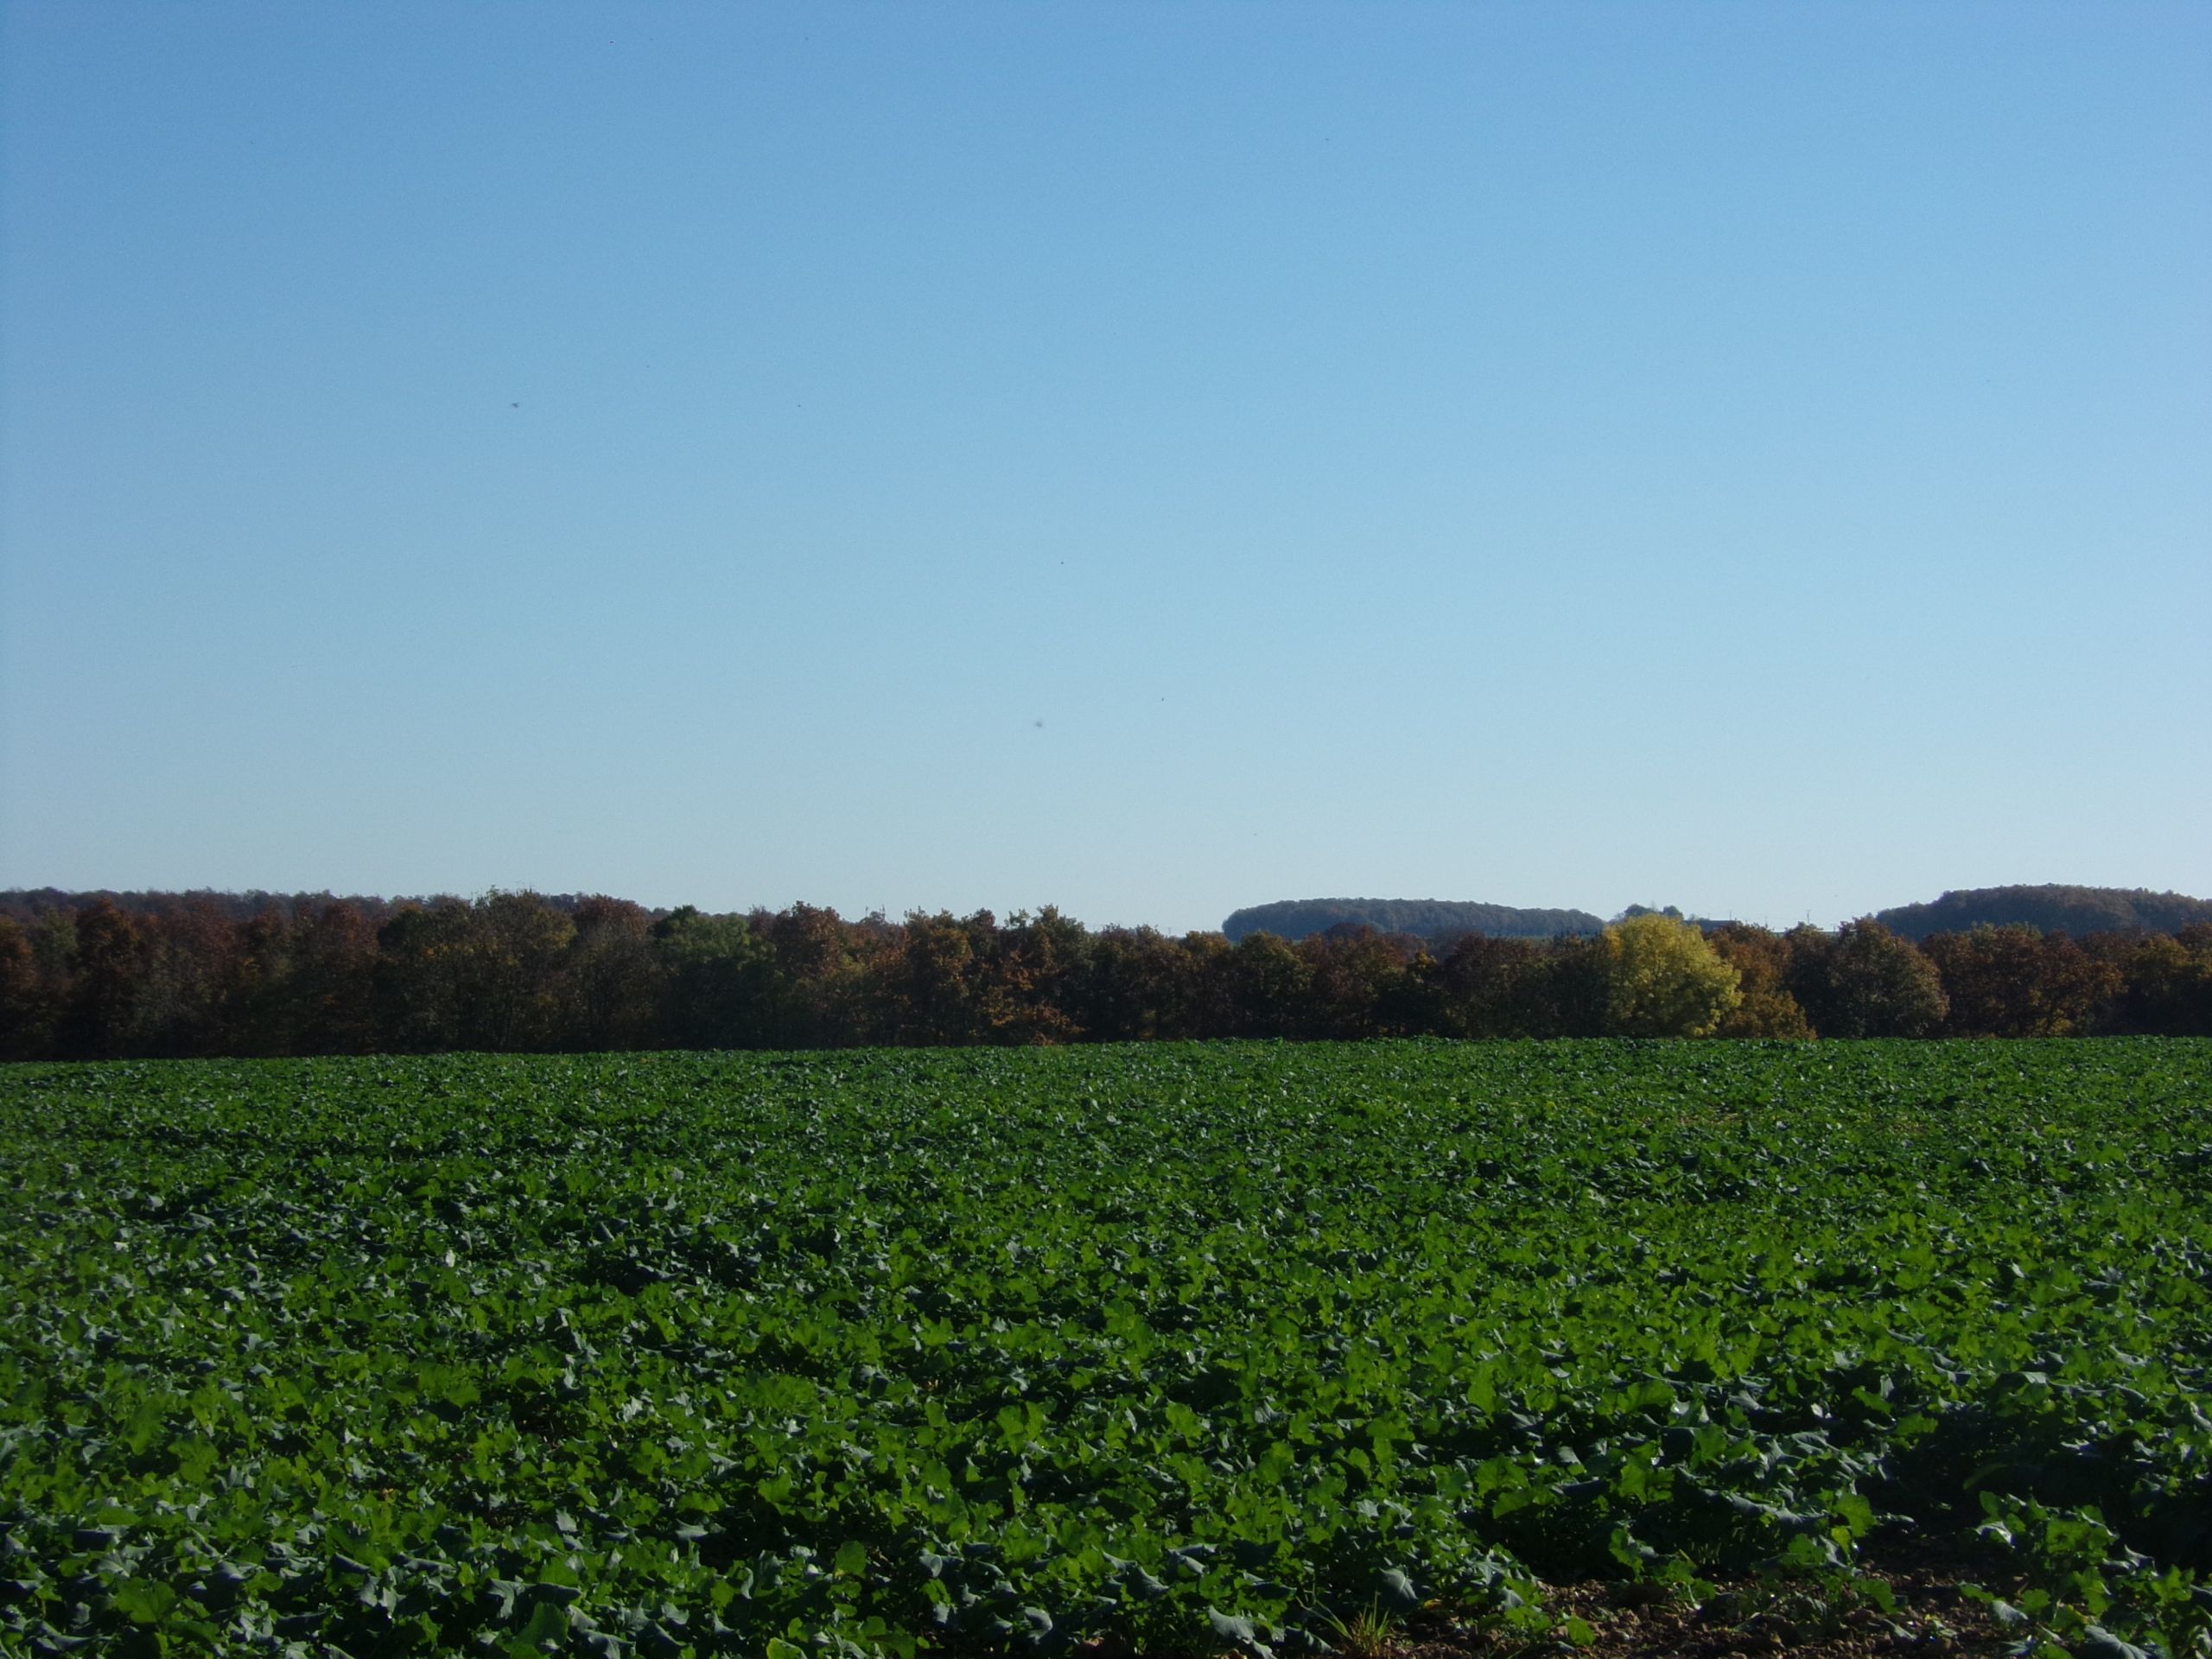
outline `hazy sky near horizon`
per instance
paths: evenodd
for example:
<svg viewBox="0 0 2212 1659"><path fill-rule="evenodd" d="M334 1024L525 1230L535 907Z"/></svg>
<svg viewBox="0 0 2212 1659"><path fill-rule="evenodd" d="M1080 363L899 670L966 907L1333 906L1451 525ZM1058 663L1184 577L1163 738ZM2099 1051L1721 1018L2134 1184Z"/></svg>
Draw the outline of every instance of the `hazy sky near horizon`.
<svg viewBox="0 0 2212 1659"><path fill-rule="evenodd" d="M1957 887L2050 880L2212 892L2212 14L2202 4L1095 5L6 4L0 6L0 886L605 891L664 905L1034 909L1182 930L1285 896L1428 897L1830 922Z"/></svg>

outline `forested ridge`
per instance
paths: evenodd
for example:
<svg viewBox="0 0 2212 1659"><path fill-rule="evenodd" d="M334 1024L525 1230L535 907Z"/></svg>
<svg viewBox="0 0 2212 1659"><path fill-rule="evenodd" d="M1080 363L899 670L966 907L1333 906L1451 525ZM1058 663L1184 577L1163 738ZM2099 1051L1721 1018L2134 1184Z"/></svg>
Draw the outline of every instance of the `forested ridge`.
<svg viewBox="0 0 2212 1659"><path fill-rule="evenodd" d="M1514 907L1478 902L1358 899L1282 900L1238 910L1226 918L1222 931L1233 944L1255 932L1268 932L1292 942L1347 922L1364 924L1385 933L1402 932L1429 940L1446 939L1471 932L1494 938L1546 938L1599 934L1605 924L1599 917L1580 910Z"/></svg>
<svg viewBox="0 0 2212 1659"><path fill-rule="evenodd" d="M2174 932L2194 923L2212 923L2212 901L2170 892L2048 884L1946 891L1936 900L1883 909L1872 919L1916 943L1938 933L1965 931L1978 926L2024 926L2079 936L2104 932ZM1292 942L1345 923L1363 923L1383 932L1404 932L1436 944L1472 931L1495 938L1549 938L1598 934L1605 924L1587 911L1428 899L1319 899L1281 900L1236 910L1224 921L1223 932L1233 943L1251 933L1267 931ZM1724 925L1722 918L1692 918L1709 931ZM1650 907L1631 905L1624 915L1641 914Z"/></svg>
<svg viewBox="0 0 2212 1659"><path fill-rule="evenodd" d="M2192 925L2212 923L2212 902L2175 893L2061 885L2005 886L1947 892L1934 901L1900 906L1877 912L1875 920L1915 942L1938 933L1962 931L1976 926L2027 925L2043 931L2080 935L2109 931L2172 932Z"/></svg>
<svg viewBox="0 0 2212 1659"><path fill-rule="evenodd" d="M2212 1034L2212 923L2085 936L1986 925L1911 941L1872 918L1831 930L1695 924L1654 912L1631 915L1595 934L1529 940L1463 932L1446 944L1348 922L1303 938L1088 927L1058 912L844 917L810 905L746 913L656 912L620 899L496 892L481 898L397 900L195 894L10 894L0 899L0 1058L12 1059L442 1052L832 1047L1243 1038L1699 1036L1757 1038Z"/></svg>

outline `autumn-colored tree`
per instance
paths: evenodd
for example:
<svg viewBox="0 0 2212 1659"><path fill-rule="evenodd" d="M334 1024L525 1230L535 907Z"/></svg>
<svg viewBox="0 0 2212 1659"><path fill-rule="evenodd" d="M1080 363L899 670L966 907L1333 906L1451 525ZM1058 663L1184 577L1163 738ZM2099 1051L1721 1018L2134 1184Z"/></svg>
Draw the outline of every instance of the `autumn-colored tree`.
<svg viewBox="0 0 2212 1659"><path fill-rule="evenodd" d="M2100 1008L2120 992L2122 979L2116 966L2093 955L2064 934L2043 935L2029 926L1982 926L1961 933L1931 935L1919 948L1936 967L1948 1004L1947 1033L1965 1036L2044 1037L2075 1034L2090 1028Z"/></svg>
<svg viewBox="0 0 2212 1659"><path fill-rule="evenodd" d="M1786 980L1789 988L1821 1038L1919 1037L1939 1030L1948 1009L1935 965L1907 942L1871 918L1845 924L1834 936L1808 925L1793 929L1784 937L1790 952Z"/></svg>
<svg viewBox="0 0 2212 1659"><path fill-rule="evenodd" d="M2036 993L2038 1005L2037 1016L2047 1035L2087 1035L2104 1028L2125 982L2119 964L2106 953L2088 950L2082 942L2067 934L2049 934L2042 940L2041 970ZM2203 930L2212 937L2212 926Z"/></svg>
<svg viewBox="0 0 2212 1659"><path fill-rule="evenodd" d="M1605 937L1541 941L1458 937L1434 957L1418 941L1349 922L1301 940L1116 929L1096 935L1051 907L1000 924L988 912L843 920L825 908L709 918L689 906L659 919L620 899L549 900L528 893L391 905L279 895L40 893L0 894L0 1058L645 1046L825 1046L863 1043L1046 1042L1200 1037L1559 1036L1702 1031L1733 1037L2075 1034L2093 1031L2212 1034L2212 925L2191 925L2173 936L2106 933L2079 939L2010 926L1930 938L1923 952L1872 921L1777 936L1742 923L1718 925L1707 937L1669 912L1636 912Z"/></svg>
<svg viewBox="0 0 2212 1659"><path fill-rule="evenodd" d="M153 1057L180 1057L238 1052L240 1033L234 1029L244 1009L247 973L239 929L204 898L194 897L181 904L133 918L141 938L141 971L129 1029L123 1038L123 1052Z"/></svg>
<svg viewBox="0 0 2212 1659"><path fill-rule="evenodd" d="M1606 928L1599 939L1607 988L1607 1020L1611 1030L1622 1035L1642 1037L1697 1037L1710 1034L1741 1001L1738 971L1714 951L1696 925L1649 910Z"/></svg>
<svg viewBox="0 0 2212 1659"><path fill-rule="evenodd" d="M1781 936L1751 924L1729 921L1707 936L1716 954L1737 970L1740 1001L1722 1018L1713 1034L1726 1039L1807 1039L1814 1033L1803 1011L1789 991L1785 978L1789 950Z"/></svg>
<svg viewBox="0 0 2212 1659"><path fill-rule="evenodd" d="M1017 911L993 940L976 1004L977 1033L982 1041L1007 1044L1057 1044L1077 1039L1084 1033L1073 1011L1090 950L1090 936L1081 925L1048 906L1034 915Z"/></svg>
<svg viewBox="0 0 2212 1659"><path fill-rule="evenodd" d="M1300 942L1294 948L1308 966L1306 997L1312 1011L1311 1034L1343 1039L1408 1034L1403 1022L1414 1014L1421 1001L1409 981L1409 965L1420 950L1420 941L1405 935L1386 935L1362 922L1338 923Z"/></svg>
<svg viewBox="0 0 2212 1659"><path fill-rule="evenodd" d="M12 918L0 918L0 1059L23 1059L41 1057L51 1052L54 1019L53 1000L41 976L29 931Z"/></svg>

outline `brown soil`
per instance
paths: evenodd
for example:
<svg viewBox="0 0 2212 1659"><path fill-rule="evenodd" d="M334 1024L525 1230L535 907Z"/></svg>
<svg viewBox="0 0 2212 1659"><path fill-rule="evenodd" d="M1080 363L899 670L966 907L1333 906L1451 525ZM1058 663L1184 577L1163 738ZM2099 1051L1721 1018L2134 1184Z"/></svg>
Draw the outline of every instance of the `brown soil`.
<svg viewBox="0 0 2212 1659"><path fill-rule="evenodd" d="M1996 1624L1984 1605L1962 1596L1958 1585L1974 1577L1955 1561L1886 1562L1866 1573L1888 1585L1897 1605L1886 1613L1863 1594L1756 1581L1722 1585L1717 1593L1693 1602L1657 1585L1590 1583L1546 1586L1545 1605L1561 1618L1580 1618L1594 1633L1594 1639L1575 1651L1594 1659L1759 1659L1760 1656L1789 1654L1811 1659L1961 1658L1999 1654L2018 1639ZM1415 1628L1404 1639L1364 1659L1516 1659L1561 1648L1556 1638L1534 1643L1509 1631L1484 1629L1427 1630Z"/></svg>
<svg viewBox="0 0 2212 1659"><path fill-rule="evenodd" d="M1360 1640L1375 1632L1359 1631L1337 1647L1343 1659L1758 1659L1786 1654L1808 1659L1991 1659L2017 1643L2019 1632L2002 1630L1982 1605L1961 1594L1961 1581L1979 1582L2003 1595L2016 1587L1976 1573L1955 1560L1888 1559L1861 1572L1889 1586L1896 1606L1885 1613L1861 1592L1755 1580L1721 1584L1713 1594L1693 1600L1661 1585L1593 1582L1545 1586L1544 1605L1559 1618L1580 1618L1594 1635L1579 1648L1555 1636L1533 1639L1482 1621L1463 1624L1433 1613L1392 1624L1380 1641ZM1084 1659L1147 1659L1120 1644L1096 1641L1077 1648Z"/></svg>

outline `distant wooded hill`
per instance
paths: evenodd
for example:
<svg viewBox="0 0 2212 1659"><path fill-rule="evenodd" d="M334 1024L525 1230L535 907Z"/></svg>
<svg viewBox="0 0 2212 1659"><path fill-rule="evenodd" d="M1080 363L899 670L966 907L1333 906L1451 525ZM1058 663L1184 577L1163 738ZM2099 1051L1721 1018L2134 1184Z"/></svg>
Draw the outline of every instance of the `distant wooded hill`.
<svg viewBox="0 0 2212 1659"><path fill-rule="evenodd" d="M1262 931L1294 942L1344 923L1368 925L1384 933L1402 933L1435 941L1477 932L1493 938L1547 939L1559 937L1595 935L1603 930L1602 918L1579 910L1515 907L1476 902L1393 899L1332 899L1281 901L1240 909L1225 919L1222 931L1232 943Z"/></svg>
<svg viewBox="0 0 2212 1659"><path fill-rule="evenodd" d="M448 894L410 898L334 894L327 891L286 893L255 889L245 891L63 890L49 887L0 891L0 917L29 922L57 911L80 911L103 902L129 915L164 918L198 911L211 913L230 922L244 922L274 912L289 922L304 922L333 904L346 905L372 925L380 925L405 906L431 906L448 899ZM572 912L579 901L569 895L545 896L547 905Z"/></svg>
<svg viewBox="0 0 2212 1659"><path fill-rule="evenodd" d="M2212 902L2174 893L2061 885L2002 887L1946 892L1936 900L1880 911L1874 918L1893 931L1916 943L1937 934L1963 932L1979 925L2030 925L2044 932L2082 936L2103 932L2171 933L2194 923L2212 923Z"/></svg>

